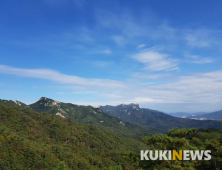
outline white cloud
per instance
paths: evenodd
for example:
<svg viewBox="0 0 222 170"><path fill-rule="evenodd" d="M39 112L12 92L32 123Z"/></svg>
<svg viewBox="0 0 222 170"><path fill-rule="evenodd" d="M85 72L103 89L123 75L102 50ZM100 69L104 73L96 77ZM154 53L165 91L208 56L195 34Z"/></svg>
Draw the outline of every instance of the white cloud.
<svg viewBox="0 0 222 170"><path fill-rule="evenodd" d="M136 72L138 73L135 73L132 75L134 79L135 82L136 78L138 80L144 80L155 79L159 79L168 78L172 76L172 75L168 73L156 74L152 74L140 73Z"/></svg>
<svg viewBox="0 0 222 170"><path fill-rule="evenodd" d="M202 64L211 63L213 62L213 59L208 57L201 57L198 55L186 55L184 56L190 60L187 60L187 62L198 64Z"/></svg>
<svg viewBox="0 0 222 170"><path fill-rule="evenodd" d="M165 71L168 71L179 70L179 67L172 67L174 68L170 68Z"/></svg>
<svg viewBox="0 0 222 170"><path fill-rule="evenodd" d="M215 110L214 107L221 108L222 96L222 70L211 72L194 74L189 76L177 76L172 79L172 76L168 74L161 74L147 75L147 77L138 77L134 76L134 81L124 81L122 82L113 80L101 79L89 79L76 76L62 74L56 71L47 69L23 69L0 65L0 73L15 75L21 77L27 77L44 79L53 81L61 84L65 84L65 86L56 87L57 90L66 89L66 91L59 94L92 94L94 96L87 99L82 99L79 101L75 100L71 101L76 104L80 104L82 103L94 105L99 105L110 104L114 105L122 103L138 103L145 107L152 105L157 106L151 109L166 108L169 110L176 110L173 108L169 108L169 106L174 107L176 103L180 106L176 111L186 110L188 107L188 103L192 107L193 111L200 111L203 107L207 110ZM153 79L164 78L162 77L171 79L171 81L156 81L156 83L149 83L149 79Z"/></svg>
<svg viewBox="0 0 222 170"><path fill-rule="evenodd" d="M126 10L118 9L115 15L113 12L100 10L97 11L96 16L98 27L102 27L102 29L107 29L110 31L115 32L115 35L109 35L114 41L120 45L125 45L127 44L138 45L142 38L142 42L147 42L147 44L162 44L167 49L178 50L189 48L214 48L221 49L221 40L222 34L221 30L217 30L209 28L189 28L189 25L186 29L177 27L173 27L168 20L164 20L159 18L154 14L150 11L143 11L135 17L130 10ZM142 48L138 46L137 48ZM186 44L185 46L184 41Z"/></svg>
<svg viewBox="0 0 222 170"><path fill-rule="evenodd" d="M145 47L145 44L140 44L142 45L137 46L137 48L141 48Z"/></svg>
<svg viewBox="0 0 222 170"><path fill-rule="evenodd" d="M208 47L210 46L210 42L206 40L202 39L204 38L197 37L200 35L194 35L191 34L187 35L185 39L187 40L187 44L190 46L195 47Z"/></svg>
<svg viewBox="0 0 222 170"><path fill-rule="evenodd" d="M194 48L194 47L203 48L210 47L214 47L222 44L218 38L218 37L221 37L221 31L206 29L195 29L191 30L186 30L182 31L185 33L185 39L188 45Z"/></svg>
<svg viewBox="0 0 222 170"><path fill-rule="evenodd" d="M170 55L166 54L157 52L153 50L148 49L136 54L132 55L131 57L135 59L139 62L143 63L145 66L144 70L145 69L152 71L160 71L164 70L177 69L177 65L176 60L168 57Z"/></svg>
<svg viewBox="0 0 222 170"><path fill-rule="evenodd" d="M168 82L158 82L154 84L150 83L151 84L143 83L137 83L142 80L134 80L134 83L130 82L130 83L125 82L129 87L118 92L109 91L109 94L113 94L106 97L107 91L101 94L102 99L100 103L99 100L96 105L107 105L105 104L116 105L122 103L128 104L133 102L134 103L138 103L145 107L152 106L151 108L153 109L169 111L188 111L192 112L197 111L213 111L217 109L221 109L222 95L222 70L212 72L195 74L188 76L179 76L174 79L174 81Z"/></svg>
<svg viewBox="0 0 222 170"><path fill-rule="evenodd" d="M150 103L151 102L152 103L153 102L157 103L162 102L162 101L151 98L145 97L135 97L132 101L132 103Z"/></svg>
<svg viewBox="0 0 222 170"><path fill-rule="evenodd" d="M98 50L92 51L92 53L105 54L109 55L110 54L113 52L109 49L104 49L102 50Z"/></svg>
<svg viewBox="0 0 222 170"><path fill-rule="evenodd" d="M140 17L137 17L133 16L131 11L126 10L122 10L118 11L115 15L113 12L98 10L96 15L99 28L100 27L117 32L118 34L114 36L110 36L114 41L120 45L131 44L138 44L138 42L141 42L139 38L145 38L151 40L169 40L172 42L178 39L179 35L178 34L178 30L170 26L168 22L167 21L163 21L159 19L153 14L149 11L142 11Z"/></svg>
<svg viewBox="0 0 222 170"><path fill-rule="evenodd" d="M196 74L192 76L184 76L178 77L177 81L165 83L146 86L140 87L141 91L142 92L148 96L157 98L165 103L218 103L222 101L222 70L218 70L220 71L215 71L213 72Z"/></svg>
<svg viewBox="0 0 222 170"><path fill-rule="evenodd" d="M67 84L72 84L86 86L99 86L99 87L103 86L111 88L123 88L124 86L122 83L114 80L104 79L92 79L82 78L77 76L62 74L56 71L48 69L28 69L16 68L3 65L0 65L0 73L10 74L15 75L22 77L26 77L37 78L45 79L53 81L60 83Z"/></svg>

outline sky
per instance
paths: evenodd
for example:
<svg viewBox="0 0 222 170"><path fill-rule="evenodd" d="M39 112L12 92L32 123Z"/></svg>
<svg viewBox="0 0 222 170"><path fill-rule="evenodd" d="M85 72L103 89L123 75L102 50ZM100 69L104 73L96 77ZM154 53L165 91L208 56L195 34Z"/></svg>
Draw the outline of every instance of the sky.
<svg viewBox="0 0 222 170"><path fill-rule="evenodd" d="M46 97L63 102L84 105L112 105L138 103L142 107L167 112L212 112L222 109L222 1L218 0L166 0L87 0L8 0L1 2L0 9L0 99L11 100L17 100L29 104L36 102L41 97Z"/></svg>

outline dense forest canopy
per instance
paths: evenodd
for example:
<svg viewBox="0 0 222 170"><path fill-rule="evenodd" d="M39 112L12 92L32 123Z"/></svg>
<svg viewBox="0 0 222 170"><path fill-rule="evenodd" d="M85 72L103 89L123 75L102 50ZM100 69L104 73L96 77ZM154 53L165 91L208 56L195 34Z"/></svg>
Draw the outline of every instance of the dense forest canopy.
<svg viewBox="0 0 222 170"><path fill-rule="evenodd" d="M123 159L124 154L128 152L138 152L146 147L143 143L133 139L115 136L115 134L101 130L97 126L80 124L71 120L58 117L45 113L40 113L1 104L0 105L0 168L5 170L18 169L22 170L27 169L51 169L62 166L66 167L66 169L105 169L111 167L123 167L128 166L127 161Z"/></svg>
<svg viewBox="0 0 222 170"><path fill-rule="evenodd" d="M13 169L49 169L58 170L81 169L102 169L106 170L139 169L151 169L162 170L160 169L176 170L185 169L183 170L199 169L203 170L214 169L218 169L222 168L222 130L214 128L204 129L172 129L166 134L155 134L149 133L149 136L144 136L140 140L131 136L127 129L121 129L129 134L123 137L118 131L114 132L115 129L94 124L84 124L78 123L69 118L63 118L54 114L42 113L37 112L30 108L21 108L0 103L0 169L8 170ZM191 160L187 161L175 160L162 161L160 160L152 161L140 160L140 150L194 150L211 150L212 160ZM131 127L131 133L137 133L138 129L135 132ZM86 107L85 115L87 113L87 109L91 109Z"/></svg>

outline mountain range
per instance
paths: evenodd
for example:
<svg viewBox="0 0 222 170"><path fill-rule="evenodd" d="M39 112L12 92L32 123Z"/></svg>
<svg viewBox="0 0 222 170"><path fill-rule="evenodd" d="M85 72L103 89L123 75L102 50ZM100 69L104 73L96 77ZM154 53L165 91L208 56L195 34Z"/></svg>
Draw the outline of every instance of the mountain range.
<svg viewBox="0 0 222 170"><path fill-rule="evenodd" d="M197 115L208 114L208 112L199 112L193 113L179 112L176 112L172 113L166 113L168 114L175 117L188 118L192 117Z"/></svg>
<svg viewBox="0 0 222 170"><path fill-rule="evenodd" d="M207 120L202 121L189 119L182 118L171 116L162 112L154 110L143 108L142 108L137 104L132 104L134 103L127 105L123 104L116 106L112 106L108 105L98 107L101 109L105 112L111 115L116 116L126 121L140 125L159 129L167 131L174 128L178 127L179 128L213 128L211 127L217 128L221 128L220 124L217 121Z"/></svg>
<svg viewBox="0 0 222 170"><path fill-rule="evenodd" d="M0 102L8 105L15 106L22 108L39 112L43 112L55 115L64 118L70 119L80 123L87 124L91 124L99 126L104 130L111 131L121 136L129 137L138 139L142 136L161 133L166 132L171 129L178 127L179 128L221 128L221 125L217 121L211 120L206 120L202 121L190 119L186 119L172 116L159 111L154 110L145 108L141 108L139 104L132 103L128 105L122 104L115 106L110 106L110 105L94 107L90 106L85 106L68 103L59 102L45 97L41 97L38 101L32 104L27 105L19 101L4 100L0 100ZM218 115L220 113L214 113ZM132 129L134 133L131 133Z"/></svg>
<svg viewBox="0 0 222 170"><path fill-rule="evenodd" d="M199 120L198 119L206 120L204 119L213 120L222 120L222 109L221 111L218 111L211 113L204 114L192 116L188 117L190 118Z"/></svg>
<svg viewBox="0 0 222 170"><path fill-rule="evenodd" d="M133 124L123 120L115 116L110 115L106 113L99 108L95 108L91 106L85 106L77 105L69 103L65 103L53 100L45 97L41 97L38 101L32 104L28 105L18 101L4 100L0 100L0 103L6 104L7 105L14 106L38 112L42 112L55 115L56 116L66 119L70 119L83 124L92 124L98 126L105 131L115 133L116 135L140 140L141 136L145 136L155 134L160 134L164 132L161 130L149 127Z"/></svg>

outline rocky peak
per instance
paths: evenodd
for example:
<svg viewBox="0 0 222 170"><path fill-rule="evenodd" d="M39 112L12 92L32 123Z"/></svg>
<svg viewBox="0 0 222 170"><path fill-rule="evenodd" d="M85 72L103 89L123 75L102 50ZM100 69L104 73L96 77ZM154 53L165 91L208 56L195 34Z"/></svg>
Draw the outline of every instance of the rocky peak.
<svg viewBox="0 0 222 170"><path fill-rule="evenodd" d="M47 98L46 97L42 97L37 101L47 100Z"/></svg>
<svg viewBox="0 0 222 170"><path fill-rule="evenodd" d="M21 106L21 102L20 102L16 100L14 101L17 105Z"/></svg>
<svg viewBox="0 0 222 170"><path fill-rule="evenodd" d="M126 104L122 104L118 105L118 106L126 108L132 107L134 109L138 109L136 110L141 109L140 105L136 103L130 103L129 105Z"/></svg>
<svg viewBox="0 0 222 170"><path fill-rule="evenodd" d="M39 105L50 106L58 105L59 107L60 102L58 101L53 100L49 98L43 97L42 97L37 101L41 104Z"/></svg>
<svg viewBox="0 0 222 170"><path fill-rule="evenodd" d="M129 106L136 107L137 108L141 108L139 104L135 103L134 105L134 103L130 103Z"/></svg>
<svg viewBox="0 0 222 170"><path fill-rule="evenodd" d="M49 98L43 97L42 97L37 101L42 101L46 102L47 101L55 101Z"/></svg>

